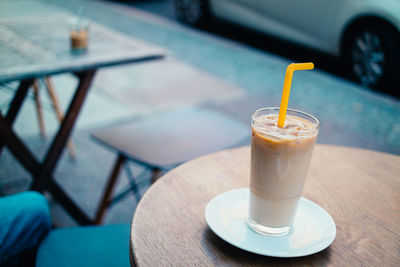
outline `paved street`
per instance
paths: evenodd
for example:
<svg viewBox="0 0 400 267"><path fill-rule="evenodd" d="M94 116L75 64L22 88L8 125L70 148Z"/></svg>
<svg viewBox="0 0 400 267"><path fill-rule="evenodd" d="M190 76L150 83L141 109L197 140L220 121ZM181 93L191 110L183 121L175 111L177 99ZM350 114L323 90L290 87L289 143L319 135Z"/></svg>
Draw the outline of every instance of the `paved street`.
<svg viewBox="0 0 400 267"><path fill-rule="evenodd" d="M75 13L80 6L84 7L86 16L91 20L127 35L164 48L169 52L166 61L107 69L99 72L74 132L74 141L78 149L78 159L72 162L65 154L57 170L57 177L89 213L93 212L102 187L115 156L89 139L90 130L132 117L140 117L164 110L189 106L201 106L214 109L249 124L251 112L263 106L279 106L285 70L290 60L244 44L185 26L173 20L155 15L122 3L109 1L15 0L6 10L0 6L0 18L34 15L43 15L50 10L56 11L60 9ZM362 87L347 80L321 70L316 62L316 70L295 72L289 106L313 114L320 119L322 124L318 142L371 149L400 155L400 100ZM8 152L4 151L0 158L0 193L7 194L24 189L30 178ZM26 102L14 128L26 138L29 145L40 158L48 141L39 139L34 103ZM134 209L135 199L130 195L122 203L111 210L106 223L129 222ZM53 77L64 109L68 104L68 100L72 93L71 86L76 84L76 79L67 75ZM45 118L49 137L57 125L46 94L42 93L44 101ZM0 104L3 111L16 85L8 83L0 92ZM56 204L52 211L58 225L69 225L73 223L64 218ZM126 180L121 178L120 189L126 185ZM142 190L146 190L148 183L143 181Z"/></svg>
<svg viewBox="0 0 400 267"><path fill-rule="evenodd" d="M177 22L129 8L125 5L109 2L79 1L68 1L68 4L58 0L47 0L57 6L67 8L72 12L77 9L78 3L86 6L87 16L96 21L132 36L136 37L166 48L171 58L175 58L188 64L241 89L244 93L243 97L235 102L230 99L217 108L224 108L245 121L248 121L250 113L258 107L275 105L279 103L285 68L291 61L253 48L249 48L241 44L182 25ZM334 76L318 69L318 64L317 69L312 71L295 73L289 106L307 111L316 115L322 122L322 130L319 141L323 143L330 143L355 146L400 154L400 125L398 119L400 115L400 107L399 100L386 95L375 92L343 79Z"/></svg>

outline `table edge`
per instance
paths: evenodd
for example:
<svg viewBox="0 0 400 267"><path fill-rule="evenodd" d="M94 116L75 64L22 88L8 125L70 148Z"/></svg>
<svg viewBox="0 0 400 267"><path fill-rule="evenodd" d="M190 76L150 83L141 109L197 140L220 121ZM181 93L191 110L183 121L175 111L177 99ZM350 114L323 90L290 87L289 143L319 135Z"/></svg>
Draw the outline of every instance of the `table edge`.
<svg viewBox="0 0 400 267"><path fill-rule="evenodd" d="M12 75L6 76L8 75L3 75L3 79L0 75L0 83L4 83L9 82L23 80L33 79L38 77L49 76L65 73L73 73L82 72L90 70L100 69L100 68L116 66L125 64L145 62L151 60L162 59L166 57L166 53L157 50L152 54L138 58L129 58L121 60L114 60L106 61L106 59L104 63L92 63L73 66L68 66L57 68L57 70L47 69L47 70L26 72L21 74Z"/></svg>

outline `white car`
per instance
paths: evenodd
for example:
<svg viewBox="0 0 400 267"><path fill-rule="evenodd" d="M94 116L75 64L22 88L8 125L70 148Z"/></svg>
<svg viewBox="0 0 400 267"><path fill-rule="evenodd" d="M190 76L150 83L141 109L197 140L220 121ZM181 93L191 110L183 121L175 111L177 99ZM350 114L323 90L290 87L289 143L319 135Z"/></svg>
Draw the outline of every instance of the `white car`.
<svg viewBox="0 0 400 267"><path fill-rule="evenodd" d="M248 0L174 0L175 11L178 19L195 26L202 26L214 17L232 22L284 39L314 48L334 55L343 57L348 68L363 85L370 87L393 90L393 86L399 89L400 75L400 0Z"/></svg>

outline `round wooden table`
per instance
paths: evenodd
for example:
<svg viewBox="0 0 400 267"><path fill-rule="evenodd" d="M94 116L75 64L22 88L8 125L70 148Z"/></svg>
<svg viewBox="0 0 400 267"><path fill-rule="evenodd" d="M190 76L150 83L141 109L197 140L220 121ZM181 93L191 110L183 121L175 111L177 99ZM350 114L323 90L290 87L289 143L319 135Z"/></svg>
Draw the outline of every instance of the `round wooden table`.
<svg viewBox="0 0 400 267"><path fill-rule="evenodd" d="M132 222L131 239L131 262L141 266L213 266L217 265L232 266L254 266L270 264L284 264L352 266L369 265L394 266L400 263L400 156L355 148L326 145L316 145L303 195L324 208L334 219L337 229L336 238L330 247L314 255L296 258L278 258L256 255L237 248L227 243L214 234L206 223L204 214L207 203L214 197L226 191L249 186L250 147L245 147L223 151L201 157L188 162L176 168L165 175L154 184L143 197L137 208Z"/></svg>

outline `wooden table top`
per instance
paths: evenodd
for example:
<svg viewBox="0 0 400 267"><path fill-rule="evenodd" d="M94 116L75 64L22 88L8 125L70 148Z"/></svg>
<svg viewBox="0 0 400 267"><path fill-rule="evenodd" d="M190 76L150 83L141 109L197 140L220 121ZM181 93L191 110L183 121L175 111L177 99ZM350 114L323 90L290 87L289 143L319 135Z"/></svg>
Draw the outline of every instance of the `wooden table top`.
<svg viewBox="0 0 400 267"><path fill-rule="evenodd" d="M134 62L163 57L166 52L161 49L126 36L94 22L90 22L89 37L89 48L87 52L79 54L71 52L69 36L69 23L74 16L65 11L36 1L32 4L26 3L28 9L14 8L20 2L8 1L0 2L0 82L5 82L51 75L66 72L77 72L89 69L96 69L102 67ZM24 10L24 14L20 14L15 10Z"/></svg>
<svg viewBox="0 0 400 267"><path fill-rule="evenodd" d="M394 266L400 263L400 156L355 148L326 145L316 145L304 191L302 195L323 207L334 219L337 229L337 235L331 246L319 253L304 257L287 259L262 256L243 251L227 243L215 235L207 225L204 214L207 203L214 197L226 191L239 188L248 187L250 170L250 148L246 147L218 152L189 161L166 174L153 185L144 196L138 206L132 221L131 242L131 258L140 266L258 266L271 264L298 265L310 265L359 266L369 265Z"/></svg>

